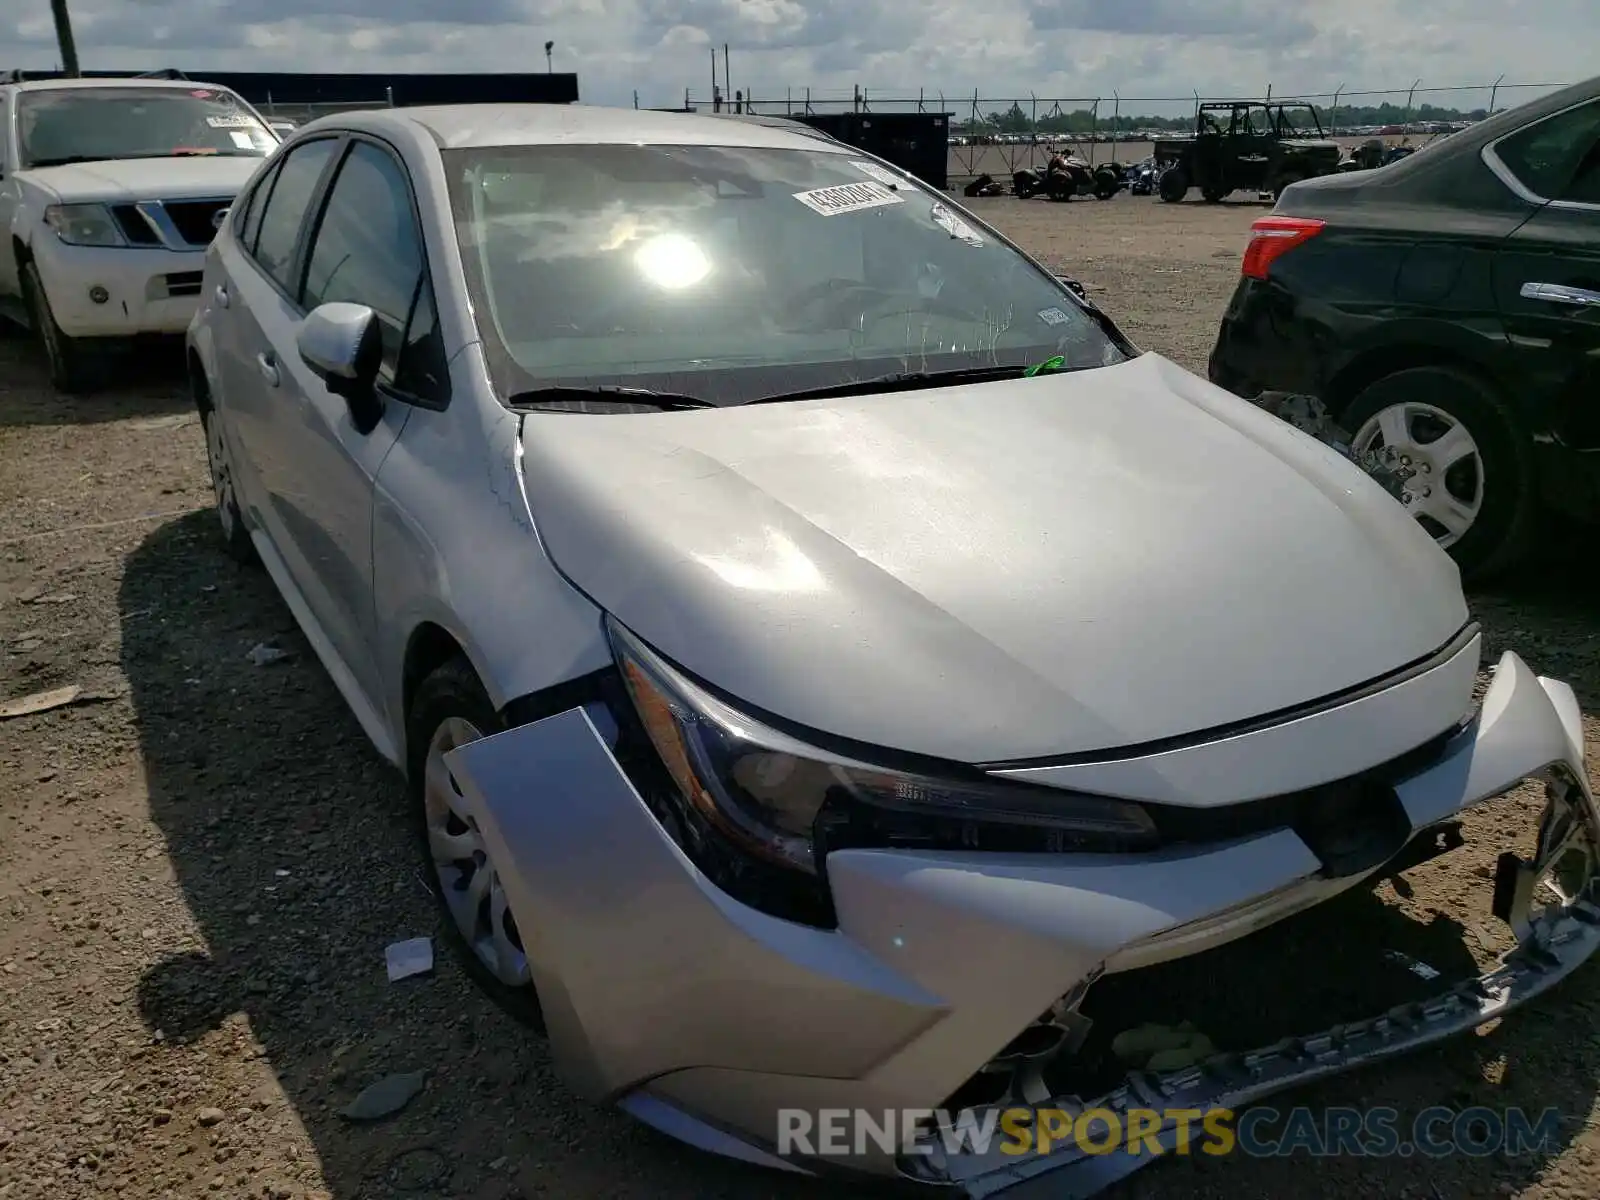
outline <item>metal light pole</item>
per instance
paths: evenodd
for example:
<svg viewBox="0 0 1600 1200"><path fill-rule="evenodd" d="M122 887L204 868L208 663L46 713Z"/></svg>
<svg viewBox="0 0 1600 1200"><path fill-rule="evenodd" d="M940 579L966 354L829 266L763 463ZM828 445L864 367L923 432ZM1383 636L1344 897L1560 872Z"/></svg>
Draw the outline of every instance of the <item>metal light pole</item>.
<svg viewBox="0 0 1600 1200"><path fill-rule="evenodd" d="M547 40L544 44L544 50L547 61L547 73L553 73L552 54L554 43L553 41Z"/></svg>
<svg viewBox="0 0 1600 1200"><path fill-rule="evenodd" d="M81 74L68 8L67 0L51 0L51 7L64 74L70 77L77 77Z"/></svg>

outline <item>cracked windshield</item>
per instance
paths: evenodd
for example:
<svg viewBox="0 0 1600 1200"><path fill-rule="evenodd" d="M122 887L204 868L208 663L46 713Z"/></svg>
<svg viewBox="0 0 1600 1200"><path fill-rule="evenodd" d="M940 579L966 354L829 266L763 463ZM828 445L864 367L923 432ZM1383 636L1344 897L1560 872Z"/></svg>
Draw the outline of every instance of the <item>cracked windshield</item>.
<svg viewBox="0 0 1600 1200"><path fill-rule="evenodd" d="M1003 243L963 219L945 200L878 164L842 152L634 145L572 148L549 146L448 153L457 223L479 323L503 395L547 387L620 386L670 392L725 406L799 389L825 388L893 372L938 372L1031 365L1060 357L1056 370L1109 365L1123 356L1098 322L1055 282Z"/></svg>
<svg viewBox="0 0 1600 1200"><path fill-rule="evenodd" d="M97 87L48 89L23 94L18 108L24 165L33 168L117 159L210 156L266 157L277 145L277 138L229 92L204 87L134 88Z"/></svg>

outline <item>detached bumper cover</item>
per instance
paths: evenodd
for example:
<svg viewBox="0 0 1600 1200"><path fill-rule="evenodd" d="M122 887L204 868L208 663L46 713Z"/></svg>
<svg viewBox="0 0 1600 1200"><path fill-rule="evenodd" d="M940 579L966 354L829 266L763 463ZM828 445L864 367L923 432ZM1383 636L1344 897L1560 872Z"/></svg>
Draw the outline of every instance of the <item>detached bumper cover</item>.
<svg viewBox="0 0 1600 1200"><path fill-rule="evenodd" d="M937 1106L1051 1005L1099 975L1199 952L1246 934L1371 877L1325 878L1311 849L1287 828L1220 845L1182 846L1142 856L969 854L857 849L830 854L827 867L840 927L824 931L781 921L741 905L711 885L666 835L624 775L587 712L577 709L464 746L449 757L451 769L475 810L523 933L559 1068L574 1090L595 1100L620 1101L633 1113L699 1145L770 1163L781 1109L925 1109ZM1163 1107L1237 1105L1282 1088L1411 1049L1487 1021L1558 981L1600 947L1592 894L1516 930L1523 945L1500 969L1425 1004L1172 1075L1131 1077L1103 1106ZM1553 767L1569 780L1563 838L1586 848L1600 841L1600 823L1583 765L1581 717L1569 687L1539 677L1507 653L1475 719L1436 763L1395 788L1414 831L1422 831ZM891 1154L869 1147L836 1165L960 1186L973 1196L991 1195L1049 1172L1054 1195L1087 1194L1102 1185L1093 1178L1149 1160L1117 1155L1078 1160ZM1514 881L1519 904L1528 902L1527 868Z"/></svg>

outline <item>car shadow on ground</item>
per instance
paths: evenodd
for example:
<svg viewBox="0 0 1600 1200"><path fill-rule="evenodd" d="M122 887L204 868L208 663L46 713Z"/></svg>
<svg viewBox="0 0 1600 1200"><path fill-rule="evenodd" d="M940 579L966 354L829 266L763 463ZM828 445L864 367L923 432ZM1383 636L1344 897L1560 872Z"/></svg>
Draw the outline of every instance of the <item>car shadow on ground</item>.
<svg viewBox="0 0 1600 1200"><path fill-rule="evenodd" d="M592 1108L572 1098L555 1076L544 1044L487 1002L443 950L440 925L419 871L397 775L376 757L262 570L234 565L219 552L211 513L197 513L159 527L129 556L121 588L122 665L131 687L151 808L207 951L172 956L145 974L138 999L143 1020L169 1045L204 1042L234 1014L243 1014L273 1076L312 1142L317 1163L302 1163L301 1185L320 1187L339 1200L386 1196L441 1200L511 1200L541 1196L793 1198L872 1192L795 1180L715 1160L662 1139L614 1112ZM1597 1086L1592 1064L1571 1048L1588 1042L1595 1017L1557 999L1506 1023L1485 1039L1463 1039L1378 1078L1356 1077L1300 1097L1303 1103L1392 1103L1406 1111L1430 1104L1511 1103L1587 1115ZM1192 1195L1210 1184L1234 1196L1294 1194L1303 1160L1166 1165L1123 1186L1114 1195ZM375 1124L351 1124L340 1112L362 1088L392 1073L427 1071L426 1089L393 1118ZM1453 1158L1426 1168L1450 1196L1493 1195L1495 1178L1525 1183L1538 1176L1539 1161L1484 1164ZM1209 989L1220 996L1246 987L1256 999L1238 1016L1246 1042L1287 1000L1254 990L1260 959L1218 973ZM432 977L390 983L383 950L390 941L433 935L440 962ZM1445 944L1460 930L1438 921L1389 944L1444 971L1460 967ZM1330 913L1279 948L1276 976L1299 975L1325 960L1321 939ZM1322 1000L1344 999L1363 982L1353 962ZM1361 1164L1342 1161L1318 1170L1362 1189ZM271 666L253 665L249 651L263 642L291 653ZM1485 1084L1485 1061L1503 1060L1510 1087ZM207 1101L230 1111L249 1101L243 1094ZM1593 967L1567 987L1593 990ZM1367 920L1372 900L1354 900L1356 919Z"/></svg>
<svg viewBox="0 0 1600 1200"><path fill-rule="evenodd" d="M616 1113L574 1100L554 1076L543 1042L491 1005L450 958L419 870L396 773L376 757L262 569L236 566L219 552L210 512L167 523L129 557L119 600L124 621L122 659L136 713L152 814L167 842L175 873L209 952L170 957L144 977L138 998L144 1020L170 1044L202 1040L232 1014L243 1013L279 1085L314 1144L324 1188L339 1200L383 1196L493 1200L538 1196L816 1197L816 1188L716 1160L678 1146ZM364 1087L388 1074L428 1071L426 1090L388 1122L352 1125L338 1112ZM439 964L433 977L388 982L383 949L394 940L433 935ZM288 650L292 658L255 667L247 656L261 642ZM213 1101L231 1112L249 1098Z"/></svg>
<svg viewBox="0 0 1600 1200"><path fill-rule="evenodd" d="M1600 716L1600 559L1594 554L1595 527L1548 518L1537 529L1527 556L1514 568L1471 589L1468 604L1485 631L1485 663L1494 663L1505 650L1515 651L1535 671L1570 683L1585 712Z"/></svg>
<svg viewBox="0 0 1600 1200"><path fill-rule="evenodd" d="M50 385L45 360L28 335L0 318L0 401L0 427L79 425L133 418L154 418L193 410L184 373L182 340L160 341L121 353L106 362L103 375L110 386L81 395L58 394Z"/></svg>

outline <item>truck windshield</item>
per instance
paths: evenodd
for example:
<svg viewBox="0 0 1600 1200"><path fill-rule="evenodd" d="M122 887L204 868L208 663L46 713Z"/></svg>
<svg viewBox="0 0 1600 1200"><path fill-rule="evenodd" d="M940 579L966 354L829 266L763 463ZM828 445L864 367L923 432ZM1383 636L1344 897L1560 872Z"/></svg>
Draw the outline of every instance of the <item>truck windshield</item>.
<svg viewBox="0 0 1600 1200"><path fill-rule="evenodd" d="M119 159L214 155L265 157L278 145L278 139L235 94L221 89L196 87L110 87L46 88L21 94L18 110L22 168Z"/></svg>

